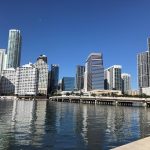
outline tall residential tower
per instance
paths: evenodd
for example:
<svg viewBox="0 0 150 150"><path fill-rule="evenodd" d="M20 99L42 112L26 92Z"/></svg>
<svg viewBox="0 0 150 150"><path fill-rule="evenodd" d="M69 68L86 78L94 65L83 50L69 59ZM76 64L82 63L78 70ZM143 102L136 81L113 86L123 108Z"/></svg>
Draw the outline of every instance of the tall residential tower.
<svg viewBox="0 0 150 150"><path fill-rule="evenodd" d="M137 53L137 60L138 76L138 85L139 89L143 88L150 87L150 38L147 39L147 44L148 46L147 51L139 53L138 55Z"/></svg>
<svg viewBox="0 0 150 150"><path fill-rule="evenodd" d="M120 90L121 92L122 88L122 84L121 73L122 67L119 65L116 65L112 66L105 70L105 89L114 90Z"/></svg>
<svg viewBox="0 0 150 150"><path fill-rule="evenodd" d="M126 73L122 73L121 75L122 79L122 90L123 94L128 94L130 92L131 88L131 75Z"/></svg>
<svg viewBox="0 0 150 150"><path fill-rule="evenodd" d="M76 86L77 90L82 90L84 87L84 78L85 66L83 66L77 65L76 70Z"/></svg>
<svg viewBox="0 0 150 150"><path fill-rule="evenodd" d="M8 45L7 54L7 62L6 67L9 68L16 68L20 66L21 52L21 35L20 30L12 29L10 30L9 31Z"/></svg>

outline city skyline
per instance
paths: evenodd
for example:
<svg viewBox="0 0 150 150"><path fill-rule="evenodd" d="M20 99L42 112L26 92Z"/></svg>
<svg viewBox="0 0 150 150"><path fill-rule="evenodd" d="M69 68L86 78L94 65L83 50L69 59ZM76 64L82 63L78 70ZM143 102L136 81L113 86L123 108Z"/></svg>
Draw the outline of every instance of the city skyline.
<svg viewBox="0 0 150 150"><path fill-rule="evenodd" d="M75 76L76 65L84 65L87 56L92 52L102 52L104 59L104 68L114 65L122 65L123 71L132 75L132 87L133 89L137 88L137 65L136 57L137 53L144 51L146 48L145 42L148 37L150 32L149 28L150 24L148 16L149 16L150 12L148 7L150 3L146 0L140 1L123 1L117 0L114 2L101 0L99 1L96 0L91 2L90 0L84 1L78 1L73 2L69 1L57 1L57 2L45 0L44 2L32 0L28 2L16 0L12 2L7 1L1 2L0 11L1 22L0 35L0 48L7 48L8 30L14 28L21 30L23 38L21 61L21 65L28 63L30 61L35 62L36 58L41 54L45 54L49 59L49 64L60 64L60 79L64 76ZM22 11L27 11L23 15Z"/></svg>
<svg viewBox="0 0 150 150"><path fill-rule="evenodd" d="M41 54L39 58L37 60L41 57L43 56L44 60L47 64L48 66L47 65L48 69L47 67L48 70L46 71L51 71L49 67L48 61L47 60L47 56L42 54ZM144 53L147 53L150 47L149 46L150 41L149 43L150 39L150 38L147 38L147 42L148 50L147 50L144 52L138 53L137 55ZM4 55L8 55L8 52L10 52L6 49L0 49L3 53L4 50ZM10 33L12 32L19 31L20 34L20 30L14 29L10 29L9 32L9 36L10 38ZM1 67L4 67L5 70L5 64L6 66L5 61L7 61L8 63L9 60L2 60L2 63L4 61L4 64L1 65ZM57 80L62 79L64 78L64 75L62 75L61 78L60 78ZM85 68L86 67L86 63L85 62L85 66L84 65L83 63L83 67L84 66ZM76 78L76 74L74 74L73 77ZM17 67L8 67L10 68L14 68L14 69ZM20 57L19 59L19 63L21 61ZM80 65L76 65L76 67L78 66L82 66ZM9 40L9 37L8 39L9 44L10 43ZM118 65L121 66L122 69L122 65ZM132 87L132 83L130 86ZM92 54L91 52L90 56ZM104 69L108 70L105 68L104 68ZM136 83L139 84L139 82ZM5 59L7 58L2 58ZM29 63L30 65L30 60ZM51 66L53 65L52 63ZM102 54L101 52L100 54Z"/></svg>

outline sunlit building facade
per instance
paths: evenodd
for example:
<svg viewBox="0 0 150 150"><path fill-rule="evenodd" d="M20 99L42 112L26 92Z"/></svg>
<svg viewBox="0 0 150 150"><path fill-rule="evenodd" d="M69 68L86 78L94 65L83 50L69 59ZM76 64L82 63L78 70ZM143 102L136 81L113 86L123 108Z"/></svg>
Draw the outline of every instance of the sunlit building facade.
<svg viewBox="0 0 150 150"><path fill-rule="evenodd" d="M145 52L140 53L137 55L137 59L138 73L138 87L140 88L149 87L149 51L147 51Z"/></svg>
<svg viewBox="0 0 150 150"><path fill-rule="evenodd" d="M104 76L105 80L104 78L105 82L105 89L108 90L120 90L121 92L122 88L122 80L121 78L122 66L118 65L113 65L115 66L112 66L105 70L105 74L104 72L105 78Z"/></svg>
<svg viewBox="0 0 150 150"><path fill-rule="evenodd" d="M86 61L85 67L85 71L84 78L85 76L84 83L84 90L87 91L96 90L100 89L98 90L103 90L104 88L104 74L103 59L103 55L100 53L91 53L88 57Z"/></svg>
<svg viewBox="0 0 150 150"><path fill-rule="evenodd" d="M122 93L127 94L128 94L131 89L131 75L126 73L122 73L121 75L122 81Z"/></svg>
<svg viewBox="0 0 150 150"><path fill-rule="evenodd" d="M38 73L38 94L41 95L47 95L48 89L48 70L47 57L44 55L40 55L37 59L36 63L35 64L36 69L37 67Z"/></svg>
<svg viewBox="0 0 150 150"><path fill-rule="evenodd" d="M18 67L16 70L16 77L15 90L15 94L20 95L37 95L38 81L38 73L37 68L34 68L36 67L32 64L31 63L27 64L22 66L23 67Z"/></svg>

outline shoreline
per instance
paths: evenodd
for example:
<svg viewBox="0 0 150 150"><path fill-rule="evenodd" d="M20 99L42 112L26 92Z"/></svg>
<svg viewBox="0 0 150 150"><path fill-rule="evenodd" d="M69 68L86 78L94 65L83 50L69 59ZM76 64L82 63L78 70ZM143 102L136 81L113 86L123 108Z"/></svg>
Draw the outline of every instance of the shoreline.
<svg viewBox="0 0 150 150"><path fill-rule="evenodd" d="M40 96L36 97L32 98L34 97L25 97L19 98L16 96L0 96L0 101L5 100L13 100L11 101L16 100L23 100L27 101L38 100L48 100L50 99L43 97L38 97Z"/></svg>

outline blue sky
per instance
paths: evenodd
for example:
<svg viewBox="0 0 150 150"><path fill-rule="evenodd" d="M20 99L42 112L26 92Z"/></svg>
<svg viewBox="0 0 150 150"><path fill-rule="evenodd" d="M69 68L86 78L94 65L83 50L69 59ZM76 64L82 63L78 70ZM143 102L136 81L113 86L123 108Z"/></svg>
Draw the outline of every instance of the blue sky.
<svg viewBox="0 0 150 150"><path fill-rule="evenodd" d="M150 34L150 0L12 0L1 0L0 5L0 48L7 48L8 30L14 28L21 30L23 39L22 44L22 52L21 65L29 62L35 62L37 57L41 54L44 54L48 56L49 67L51 63L60 64L60 77L67 76L75 76L75 66L78 64L84 64L87 57L91 52L103 52L104 66L106 68L115 64L122 65L123 71L132 75L132 87L137 89L137 67L136 56L138 52L145 51L147 48L147 38Z"/></svg>

